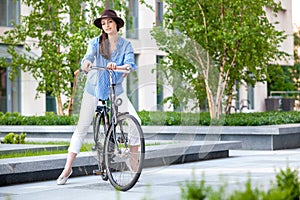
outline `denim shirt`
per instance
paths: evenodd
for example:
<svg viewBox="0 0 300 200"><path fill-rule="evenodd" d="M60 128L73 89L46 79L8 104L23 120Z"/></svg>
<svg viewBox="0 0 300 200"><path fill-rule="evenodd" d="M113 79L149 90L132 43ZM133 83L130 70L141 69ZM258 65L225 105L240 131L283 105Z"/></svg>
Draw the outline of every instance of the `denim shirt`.
<svg viewBox="0 0 300 200"><path fill-rule="evenodd" d="M134 52L131 43L125 39L119 36L117 41L116 48L112 53L109 60L100 55L99 48L99 36L94 38L89 42L88 46L87 51L82 61L82 64L85 60L89 60L96 67L106 67L109 62L113 62L120 66L126 64L130 64L135 71L137 68L134 61ZM99 99L106 100L109 98L110 89L110 85L109 72L104 70L92 70L88 73L87 80L85 86L85 91ZM123 78L123 73L119 72L113 72L113 81L116 85L115 89L116 95L120 95L124 90L122 86Z"/></svg>

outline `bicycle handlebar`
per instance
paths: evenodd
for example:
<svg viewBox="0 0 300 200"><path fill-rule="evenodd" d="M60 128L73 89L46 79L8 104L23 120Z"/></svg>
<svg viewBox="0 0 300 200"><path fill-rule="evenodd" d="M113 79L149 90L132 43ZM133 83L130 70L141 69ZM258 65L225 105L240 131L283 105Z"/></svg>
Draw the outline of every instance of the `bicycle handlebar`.
<svg viewBox="0 0 300 200"><path fill-rule="evenodd" d="M129 73L133 71L132 67L130 65L126 64L125 65L119 66L114 70L113 69L109 69L106 67L98 66L100 67L96 66L93 66L89 68L88 72L85 71L81 68L75 71L74 74L76 78L78 74L83 72L83 73L87 74L89 71L94 70L104 70L112 72L120 72L128 74Z"/></svg>
<svg viewBox="0 0 300 200"><path fill-rule="evenodd" d="M108 69L107 67L103 67L93 66L89 68L88 72L92 70L104 70L108 71L115 72L130 73L132 71L132 67L130 65L124 64L126 65L119 66L118 65L116 69ZM80 72L86 72L82 69L80 69Z"/></svg>

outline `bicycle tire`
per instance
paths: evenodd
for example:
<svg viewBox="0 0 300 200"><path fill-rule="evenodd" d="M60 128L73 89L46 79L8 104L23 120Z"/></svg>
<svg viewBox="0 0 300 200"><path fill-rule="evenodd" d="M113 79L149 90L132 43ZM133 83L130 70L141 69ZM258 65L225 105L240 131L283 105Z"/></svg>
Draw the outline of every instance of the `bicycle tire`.
<svg viewBox="0 0 300 200"><path fill-rule="evenodd" d="M107 129L105 124L106 124L104 116L104 115L103 111L102 113L96 113L96 114L93 125L95 147L96 153L96 157L98 165L99 170L103 172L102 177L103 180L108 180L108 178L104 170L105 170L103 151L104 151L104 147L105 137Z"/></svg>
<svg viewBox="0 0 300 200"><path fill-rule="evenodd" d="M110 129L105 141L104 150L104 155L107 175L110 182L115 189L122 191L126 191L130 189L135 185L139 178L141 174L143 166L145 155L145 146L144 135L142 131L141 127L139 123L134 117L129 114L122 114L117 117L117 123L114 130Z"/></svg>

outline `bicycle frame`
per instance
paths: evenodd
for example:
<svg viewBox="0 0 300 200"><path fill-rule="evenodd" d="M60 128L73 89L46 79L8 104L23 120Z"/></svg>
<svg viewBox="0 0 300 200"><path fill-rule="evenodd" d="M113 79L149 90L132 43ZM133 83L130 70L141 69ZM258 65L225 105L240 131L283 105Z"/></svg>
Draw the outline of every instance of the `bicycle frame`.
<svg viewBox="0 0 300 200"><path fill-rule="evenodd" d="M115 127L118 122L117 120L118 112L118 106L120 106L122 102L122 100L117 98L116 94L115 93L115 88L116 84L113 83L113 79L112 78L113 74L113 70L109 70L110 75L110 100L111 102L110 107L110 111L111 113L109 126L107 131L107 135L111 131L115 132ZM117 150L119 150L118 141L115 134L113 134L113 136L114 144ZM123 138L124 136L123 131L121 131ZM128 147L128 145L129 144L125 143L125 146ZM119 103L116 102L119 101ZM105 138L108 139L110 138Z"/></svg>
<svg viewBox="0 0 300 200"><path fill-rule="evenodd" d="M122 100L117 98L116 94L115 93L115 88L116 84L114 83L113 82L113 73L116 72L130 73L131 71L131 67L127 65L125 65L116 70L112 70L101 67L93 67L89 69L92 70L105 70L109 73L110 85L110 90L109 99L111 103L110 104L110 110L109 108L110 113L108 127L107 131L106 135L107 134L111 131L115 131L115 127L118 122L117 123L118 109L118 105L119 107L122 103ZM118 146L117 139L115 134L113 134L114 138L113 138L115 142L114 142L117 149L119 148ZM107 113L105 109L104 118L108 112ZM128 146L126 143L126 147Z"/></svg>
<svg viewBox="0 0 300 200"><path fill-rule="evenodd" d="M107 124L105 124L107 127L107 129L110 121L112 121L108 118L106 118L106 117L110 111L110 109L107 105L107 101L105 100L98 100L102 102L100 103L103 105L97 105L96 110L95 112L99 114L105 118L105 123Z"/></svg>

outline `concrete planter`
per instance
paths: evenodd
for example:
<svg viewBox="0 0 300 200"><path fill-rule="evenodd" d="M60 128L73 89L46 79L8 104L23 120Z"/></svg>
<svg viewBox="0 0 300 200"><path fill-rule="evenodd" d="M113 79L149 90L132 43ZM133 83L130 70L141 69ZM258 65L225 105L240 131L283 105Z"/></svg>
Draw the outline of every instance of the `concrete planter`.
<svg viewBox="0 0 300 200"><path fill-rule="evenodd" d="M265 99L265 101L266 111L277 111L279 108L279 99L277 98L269 98Z"/></svg>
<svg viewBox="0 0 300 200"><path fill-rule="evenodd" d="M291 98L282 98L282 111L290 111L294 110L294 107L295 99Z"/></svg>

